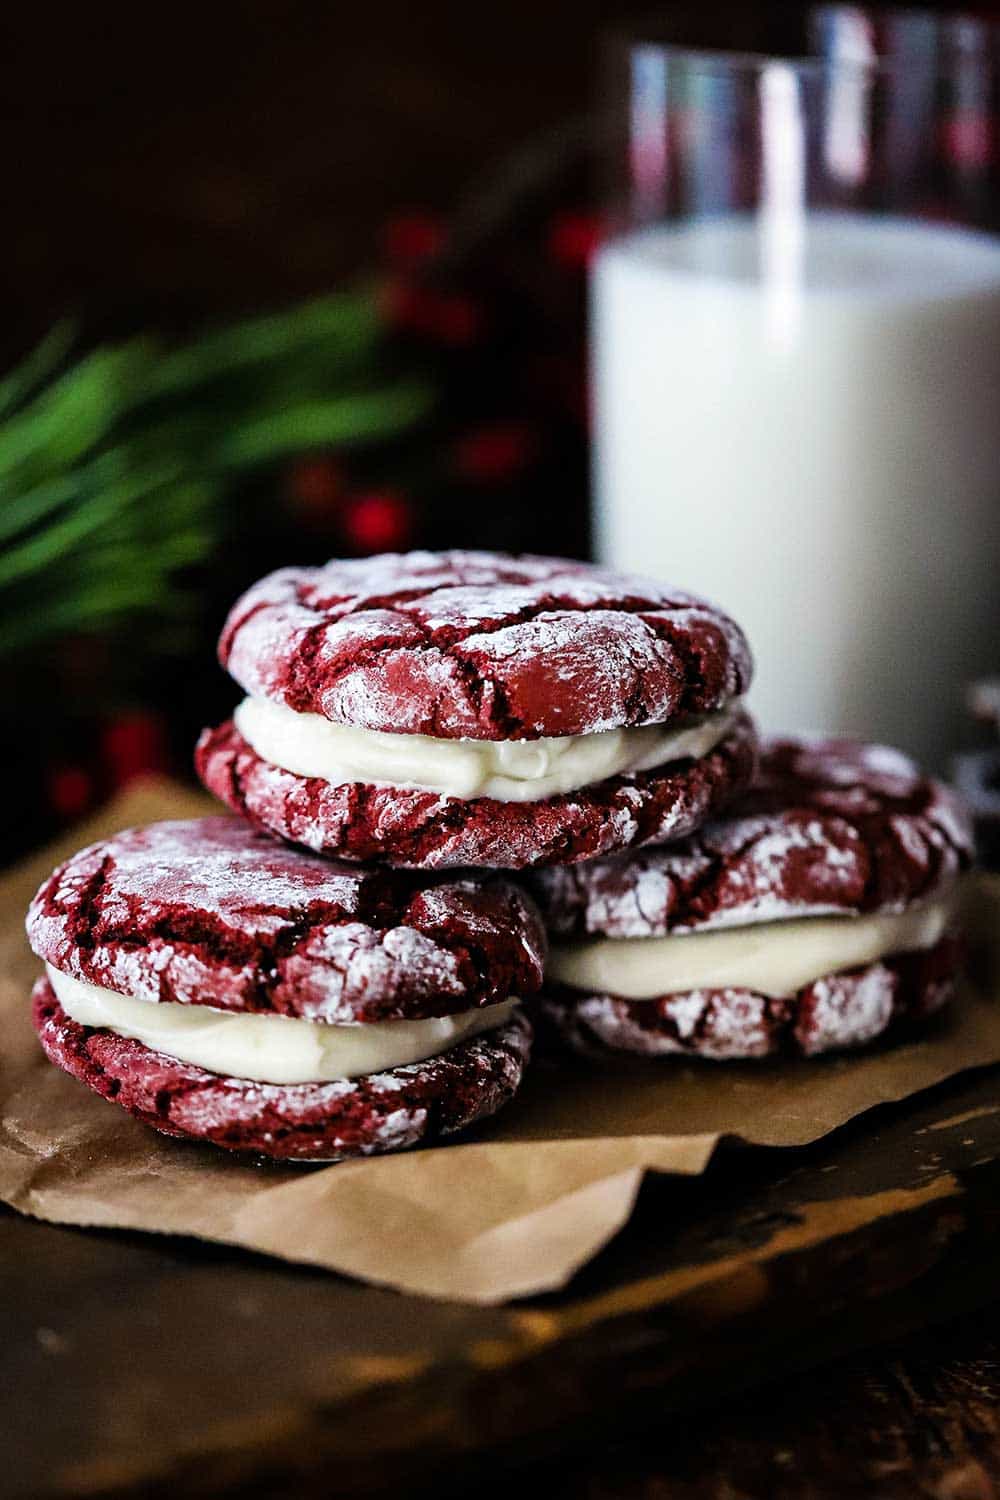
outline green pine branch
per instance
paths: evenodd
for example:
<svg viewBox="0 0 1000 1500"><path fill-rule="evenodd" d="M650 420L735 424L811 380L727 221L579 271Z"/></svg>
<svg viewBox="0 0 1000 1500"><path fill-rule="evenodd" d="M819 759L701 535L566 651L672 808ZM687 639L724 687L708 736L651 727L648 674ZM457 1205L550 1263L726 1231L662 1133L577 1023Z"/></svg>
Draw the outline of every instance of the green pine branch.
<svg viewBox="0 0 1000 1500"><path fill-rule="evenodd" d="M144 336L72 359L73 329L60 324L0 385L0 659L66 632L107 628L135 615L166 612L181 620L195 607L191 586L177 576L208 558L223 534L226 496L241 479L306 449L355 446L389 439L419 420L430 408L433 394L422 379L384 376L382 335L374 299L362 293L345 293L214 331L178 348Z"/></svg>

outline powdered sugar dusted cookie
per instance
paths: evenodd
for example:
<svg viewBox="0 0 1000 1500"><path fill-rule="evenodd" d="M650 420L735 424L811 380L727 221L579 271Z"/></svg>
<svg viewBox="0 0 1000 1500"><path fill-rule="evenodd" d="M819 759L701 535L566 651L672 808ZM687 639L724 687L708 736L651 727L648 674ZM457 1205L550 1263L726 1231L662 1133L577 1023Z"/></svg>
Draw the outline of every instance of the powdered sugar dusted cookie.
<svg viewBox="0 0 1000 1500"><path fill-rule="evenodd" d="M616 1051L649 1057L685 1055L720 1061L759 1058L783 1052L796 1052L806 1056L858 1047L873 1041L898 1021L928 1017L948 1002L954 993L959 954L955 941L947 937L930 950L900 955L847 972L826 975L788 996L776 997L737 987L702 989L663 996L651 1001L633 1001L609 995L582 996L567 988L552 987L535 1004L544 1024L572 1049L592 1056Z"/></svg>
<svg viewBox="0 0 1000 1500"><path fill-rule="evenodd" d="M368 1022L442 1015L536 990L541 980L545 940L532 900L506 879L473 875L439 878L331 862L289 849L233 818L221 816L131 829L75 854L44 883L30 906L26 929L34 951L49 964L75 978L150 1001L272 1013L334 1023Z"/></svg>
<svg viewBox="0 0 1000 1500"><path fill-rule="evenodd" d="M737 702L751 680L750 652L738 627L716 607L675 589L563 560L467 552L392 555L277 572L254 586L234 607L220 641L220 658L247 694L230 723L203 736L195 760L208 787L258 825L326 854L419 867L475 865L512 868L576 859L683 835L745 783L753 762L753 730Z"/></svg>
<svg viewBox="0 0 1000 1500"><path fill-rule="evenodd" d="M234 605L220 639L220 661L248 694L361 729L456 739L513 740L585 734L668 722L676 717L714 711L747 689L752 667L743 633L721 610L681 590L563 559L475 552L389 554L358 560L334 560L319 568L284 568L259 581Z"/></svg>
<svg viewBox="0 0 1000 1500"><path fill-rule="evenodd" d="M33 995L33 1022L49 1060L160 1133L285 1160L331 1161L398 1150L447 1136L495 1113L515 1094L530 1054L531 1029L517 1010L504 1025L424 1061L353 1079L278 1085L222 1076L180 1061L113 1032L82 1027L67 1016L48 981L39 980Z"/></svg>
<svg viewBox="0 0 1000 1500"><path fill-rule="evenodd" d="M339 1156L412 1144L493 1112L516 1088L531 1036L515 1000L536 990L543 974L544 932L529 897L503 879L470 874L449 878L331 863L276 843L234 819L217 817L130 830L74 855L45 882L28 910L28 938L49 972L36 995L36 1024L52 1059L160 1130L283 1156Z"/></svg>
<svg viewBox="0 0 1000 1500"><path fill-rule="evenodd" d="M951 789L922 775L905 756L883 747L801 737L766 744L756 782L726 813L679 843L568 869L536 871L530 878L554 939L542 1009L563 1034L579 1044L652 1054L688 1052L716 1058L765 1055L784 1049L812 1054L868 1042L903 1015L926 1015L950 994L960 952L954 939L959 877L972 861L972 839L967 817Z"/></svg>
<svg viewBox="0 0 1000 1500"><path fill-rule="evenodd" d="M614 776L578 790L530 802L499 801L493 798L460 799L409 787L306 778L281 769L259 756L230 722L201 736L196 762L204 784L252 823L295 843L329 855L420 869L444 869L474 865L484 868L517 869L559 861L575 863L630 846L677 838L697 827L747 782L754 766L756 735L746 714L738 714L725 737L706 755L647 771Z"/></svg>
<svg viewBox="0 0 1000 1500"><path fill-rule="evenodd" d="M726 812L681 842L566 869L547 869L530 878L532 887L553 936L658 937L668 933L814 915L899 911L955 878L972 860L972 841L968 816L953 790L924 774L901 752L882 746L803 736L766 742L754 783Z"/></svg>

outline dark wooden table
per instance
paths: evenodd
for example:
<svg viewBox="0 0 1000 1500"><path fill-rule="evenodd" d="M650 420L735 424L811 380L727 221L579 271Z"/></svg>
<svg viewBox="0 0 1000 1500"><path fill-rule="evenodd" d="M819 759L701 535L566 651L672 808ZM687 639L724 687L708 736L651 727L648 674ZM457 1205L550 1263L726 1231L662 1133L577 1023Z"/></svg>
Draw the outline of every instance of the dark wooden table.
<svg viewBox="0 0 1000 1500"><path fill-rule="evenodd" d="M602 1446L588 1446L532 1466L532 1479L551 1500L826 1500L993 1500L1000 1494L1000 1302L977 1313L793 1379L785 1379L694 1417L650 1421ZM485 1498L509 1489L510 1473L479 1490Z"/></svg>
<svg viewBox="0 0 1000 1500"><path fill-rule="evenodd" d="M473 1307L399 1296L322 1272L183 1240L58 1228L0 1212L0 1383L6 1429L0 1495L245 1496L505 1495L530 1472L554 1496L786 1500L861 1496L980 1500L1000 1492L997 1266L1000 1261L1000 1068L962 1077L903 1105L876 1111L804 1151L725 1150L702 1179L650 1179L628 1228L562 1292L505 1308ZM713 1267L713 1279L682 1284L691 1267Z"/></svg>

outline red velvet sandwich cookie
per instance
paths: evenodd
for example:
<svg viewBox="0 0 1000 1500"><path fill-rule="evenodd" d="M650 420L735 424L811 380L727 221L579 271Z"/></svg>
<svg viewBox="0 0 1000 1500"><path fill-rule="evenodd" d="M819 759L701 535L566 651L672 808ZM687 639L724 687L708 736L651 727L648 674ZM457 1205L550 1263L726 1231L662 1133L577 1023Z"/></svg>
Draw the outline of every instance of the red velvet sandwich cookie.
<svg viewBox="0 0 1000 1500"><path fill-rule="evenodd" d="M544 954L544 932L529 898L506 881L491 876L432 877L335 863L289 849L228 816L134 828L76 854L44 883L30 906L27 924L30 945L48 967L34 994L34 1023L49 1059L160 1132L281 1158L332 1159L397 1149L448 1134L495 1112L516 1092L529 1053L531 1034L514 998L539 987Z"/></svg>
<svg viewBox="0 0 1000 1500"><path fill-rule="evenodd" d="M684 1053L718 1059L758 1057L781 1051L810 1055L868 1043L901 1017L926 1015L947 1001L953 988L961 951L954 932L959 877L972 860L971 832L965 813L950 789L920 774L912 762L895 750L845 740L777 739L765 746L756 782L725 815L679 843L573 867L535 872L530 879L554 939L540 1012L577 1049L658 1055Z"/></svg>
<svg viewBox="0 0 1000 1500"><path fill-rule="evenodd" d="M509 868L584 860L619 849L676 838L694 829L750 779L756 736L738 701L750 682L751 658L741 630L715 606L671 588L564 560L474 552L416 553L282 569L253 586L234 606L220 640L220 659L247 694L231 721L202 736L195 760L206 786L254 824L324 854L418 868L466 866Z"/></svg>

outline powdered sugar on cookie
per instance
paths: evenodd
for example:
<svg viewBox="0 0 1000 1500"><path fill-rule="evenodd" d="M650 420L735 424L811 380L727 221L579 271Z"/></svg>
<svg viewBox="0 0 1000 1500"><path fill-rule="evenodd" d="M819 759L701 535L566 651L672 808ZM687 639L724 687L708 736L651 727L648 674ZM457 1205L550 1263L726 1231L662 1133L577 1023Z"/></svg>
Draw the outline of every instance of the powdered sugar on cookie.
<svg viewBox="0 0 1000 1500"><path fill-rule="evenodd" d="M281 1160L332 1161L402 1149L449 1135L495 1113L515 1094L530 1055L531 1028L517 1012L502 1029L485 1034L425 1062L358 1079L318 1084L270 1085L219 1076L154 1051L133 1040L79 1026L65 1015L47 981L41 980L33 995L33 1021L49 1060L160 1133L202 1141L231 1150L255 1152Z"/></svg>
<svg viewBox="0 0 1000 1500"><path fill-rule="evenodd" d="M445 881L336 864L289 850L234 819L219 817L130 830L76 855L41 887L28 913L28 934L34 951L60 972L139 999L269 1012L339 1023L448 1014L534 990L540 984L545 944L540 924L528 897L506 881L469 875Z"/></svg>
<svg viewBox="0 0 1000 1500"><path fill-rule="evenodd" d="M824 914L899 911L947 886L972 862L972 828L951 788L924 776L898 751L841 740L774 740L764 746L756 782L720 817L681 842L567 869L547 869L532 879L551 933L561 937L583 935L631 938Z"/></svg>
<svg viewBox="0 0 1000 1500"><path fill-rule="evenodd" d="M384 555L370 559L331 562L321 568L285 568L254 585L234 606L220 640L220 660L248 693L364 729L493 740L596 733L714 711L745 691L753 669L748 646L737 625L716 607L679 590L561 559L457 551Z"/></svg>
<svg viewBox="0 0 1000 1500"><path fill-rule="evenodd" d="M653 770L621 774L583 788L535 802L501 802L486 797L468 801L411 788L389 787L356 782L338 785L281 770L259 756L230 722L202 736L196 752L196 766L205 785L244 817L279 836L328 855L418 869L444 869L469 866L508 869L591 860L615 850L681 838L726 804L748 781L755 763L756 733L747 715L738 714L729 733L703 758L676 762Z"/></svg>

